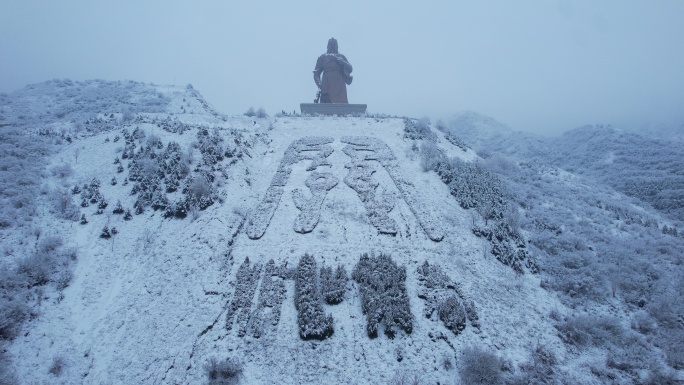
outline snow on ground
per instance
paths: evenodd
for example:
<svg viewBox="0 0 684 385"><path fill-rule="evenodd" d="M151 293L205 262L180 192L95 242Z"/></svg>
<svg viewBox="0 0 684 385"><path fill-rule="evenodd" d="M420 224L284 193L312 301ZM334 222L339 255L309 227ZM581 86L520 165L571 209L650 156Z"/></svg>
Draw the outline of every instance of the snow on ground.
<svg viewBox="0 0 684 385"><path fill-rule="evenodd" d="M443 368L444 357L454 361L467 346L483 346L517 365L538 342L563 355L562 343L548 318L550 312L563 306L539 286L538 275L517 276L488 253L482 240L471 234L472 214L460 208L436 174L421 171L413 141L404 139L402 118L300 117L284 116L268 119L232 117L222 121L196 107L193 114L178 114L175 118L192 123L242 131L254 138L249 153L228 171L224 186L226 202L208 207L197 219L166 219L150 209L128 221L112 214L92 215L93 207L84 210L90 223L56 222L46 216L44 226L79 249L73 280L59 302L55 295L42 303L40 314L25 326L26 333L17 338L10 347L19 378L25 383L102 384L203 383L206 379L205 363L211 358L238 357L244 365L243 384L388 383L398 370L418 375L423 383L458 383L457 371ZM293 268L304 253L313 254L321 267L343 265L350 274L362 253L388 253L409 272L406 284L415 321L413 332L390 339L383 335L371 340L366 334L357 284L350 280L343 303L323 307L334 316L334 335L324 341L303 341L298 337L293 280L285 281L286 295L279 324L267 328L261 338L241 337L225 328L226 307L232 297L237 269L247 256L252 263L264 264L270 259ZM392 150L401 174L417 191L417 197L445 234L442 242L431 241L386 169L380 166L373 178L395 198L395 208L388 214L397 224L397 236L380 234L372 224L357 193L344 182L350 157L343 152L342 137L365 136L379 139ZM279 203L262 238L250 240L245 230L246 215L261 202L290 143L306 137L332 137L329 165L316 168L332 174L339 180L322 201L320 220L312 232L301 234L292 228L299 211L291 196L299 188L307 198L312 195L306 185L308 160L295 163ZM416 268L426 260L441 267L475 304L482 325L479 331L470 325L459 335L454 335L437 320L422 317L423 301L416 296L418 289ZM111 207L118 199L131 208L130 186L110 185L110 178L119 176L113 161L124 145L113 140L117 130L76 140L52 158L52 165L70 163L75 170L71 183L86 183L97 176ZM153 124L139 124L146 133L158 135L164 143L175 140L185 149L196 139L196 128L177 135L165 131ZM476 156L452 146L438 132L440 148L448 154L470 160ZM65 359L64 371L58 378L47 373L55 356ZM105 224L120 231L108 241L98 236Z"/></svg>

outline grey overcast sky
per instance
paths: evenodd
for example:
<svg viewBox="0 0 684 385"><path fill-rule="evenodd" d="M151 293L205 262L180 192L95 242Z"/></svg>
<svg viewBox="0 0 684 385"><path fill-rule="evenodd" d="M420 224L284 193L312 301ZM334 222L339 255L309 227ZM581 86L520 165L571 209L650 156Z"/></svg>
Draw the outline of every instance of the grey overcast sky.
<svg viewBox="0 0 684 385"><path fill-rule="evenodd" d="M0 0L0 92L11 92L27 85L56 78L132 80L161 84L194 85L218 111L235 115L261 105L270 113L298 110L300 102L312 102L316 89L311 75L317 56L324 52L328 38L338 38L340 50L354 66L354 82L348 89L350 103L368 103L369 111L447 120L455 113L469 109L495 118L516 130L555 133L592 122L634 127L649 122L684 124L684 0L483 0L475 1L419 0L271 1L77 0Z"/></svg>

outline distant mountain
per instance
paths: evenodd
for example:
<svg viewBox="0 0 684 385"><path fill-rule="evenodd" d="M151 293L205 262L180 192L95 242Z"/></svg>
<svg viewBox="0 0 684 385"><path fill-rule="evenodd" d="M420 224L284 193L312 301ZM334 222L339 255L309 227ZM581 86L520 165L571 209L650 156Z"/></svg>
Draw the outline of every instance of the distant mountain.
<svg viewBox="0 0 684 385"><path fill-rule="evenodd" d="M674 219L684 220L684 166L681 161L684 157L684 147L679 142L654 138L601 126L586 126L566 133L558 140L554 151L549 153L549 159L564 169L583 175L588 175L604 182L620 191L649 203L655 208Z"/></svg>
<svg viewBox="0 0 684 385"><path fill-rule="evenodd" d="M547 147L548 139L538 135L522 132L514 131L508 126L497 121L493 118L471 111L469 111L455 116L445 124L446 130L461 138L475 150L485 156L489 156L492 151L503 155L519 155L527 157L543 154Z"/></svg>
<svg viewBox="0 0 684 385"><path fill-rule="evenodd" d="M519 159L533 159L562 168L567 171L592 178L608 185L623 193L642 200L673 219L684 221L684 167L681 161L684 157L684 148L679 141L652 135L646 135L620 130L609 125L589 125L571 130L558 137L547 138L525 133L518 133L502 130L503 126L490 119L479 117L472 124L473 118L458 119L448 126L450 130L463 138L467 143L472 142L476 150L486 155L496 154L515 157ZM479 133L474 127L483 127L488 134Z"/></svg>
<svg viewBox="0 0 684 385"><path fill-rule="evenodd" d="M470 112L435 130L426 119L280 115L226 116L216 113L194 88L120 82L63 80L36 84L0 97L0 375L0 383L321 384L483 383L492 384L671 384L684 379L683 322L684 230L668 207L657 209L621 192L651 174L653 183L678 182L677 147L610 128L584 127L556 139L520 134L488 117Z"/></svg>
<svg viewBox="0 0 684 385"><path fill-rule="evenodd" d="M670 141L684 141L684 123L676 124L652 123L639 127L635 132L642 135Z"/></svg>

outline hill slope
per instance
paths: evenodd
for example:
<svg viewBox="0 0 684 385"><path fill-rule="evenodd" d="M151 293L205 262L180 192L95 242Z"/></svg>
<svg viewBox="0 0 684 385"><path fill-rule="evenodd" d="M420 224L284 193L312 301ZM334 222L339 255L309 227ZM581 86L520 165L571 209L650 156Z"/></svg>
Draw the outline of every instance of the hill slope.
<svg viewBox="0 0 684 385"><path fill-rule="evenodd" d="M16 136L46 143L39 194L29 194L34 211L27 221L11 221L2 230L6 271L21 285L3 287L5 301L25 299L26 316L7 348L13 375L24 383L202 383L220 374L225 359L243 368L238 380L247 383L393 383L415 375L424 383L458 383L483 370L495 382L589 383L641 381L656 378L683 363L671 346L682 331L676 320L682 307L663 308L664 295L678 295L677 276L681 272L682 238L669 235L665 244L659 240L661 224L670 223L612 190L553 168L508 160L488 163L438 132L409 119L280 116L271 118L224 117L213 112L194 89L139 85L115 100L132 100L140 87L153 87L149 94L167 101L157 109L117 111L116 102L104 108L92 103L54 120L35 112L29 123L21 123L17 112L38 108L21 93L7 96L1 112ZM653 273L644 285L614 269L620 256L597 260L597 254L634 235L641 237L639 257L625 259ZM541 273L511 269L507 237L513 234L521 262L539 261ZM472 210L463 200L464 186L443 183L452 176L466 184L478 182ZM71 106L79 98L55 91L41 103ZM344 270L349 279L334 282L321 267ZM482 204L491 196L509 208L504 211ZM644 332L630 327L636 319L653 326ZM35 272L47 261L54 265L37 280ZM98 84L114 94L120 84ZM619 277L610 296L608 276ZM502 194L498 182L514 193Z"/></svg>

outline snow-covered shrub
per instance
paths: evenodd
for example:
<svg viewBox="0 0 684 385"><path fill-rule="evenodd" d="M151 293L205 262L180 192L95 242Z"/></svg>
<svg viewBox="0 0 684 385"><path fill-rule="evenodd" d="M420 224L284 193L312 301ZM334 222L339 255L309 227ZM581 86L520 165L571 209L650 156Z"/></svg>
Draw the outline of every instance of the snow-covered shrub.
<svg viewBox="0 0 684 385"><path fill-rule="evenodd" d="M73 175L73 170L71 166L71 165L65 163L63 164L52 167L50 171L52 175L62 179L69 177Z"/></svg>
<svg viewBox="0 0 684 385"><path fill-rule="evenodd" d="M680 341L684 340L684 329L682 326L682 319L684 312L684 304L680 299L684 290L684 282L680 281L677 290L670 293L666 293L657 301L647 306L648 313L657 321L658 329L655 339L660 347L666 353L666 361L672 368L680 370L684 369L684 351L681 347Z"/></svg>
<svg viewBox="0 0 684 385"><path fill-rule="evenodd" d="M437 138L435 134L430 127L430 120L427 116L417 120L416 119L404 118L404 137L413 140L419 140L423 139L435 142Z"/></svg>
<svg viewBox="0 0 684 385"><path fill-rule="evenodd" d="M446 298L440 305L438 310L439 318L444 324L446 328L457 334L466 327L466 314L465 309L457 297L453 295Z"/></svg>
<svg viewBox="0 0 684 385"><path fill-rule="evenodd" d="M503 221L498 221L489 226L480 227L475 225L472 230L475 235L487 239L491 244L491 252L499 261L505 265L510 266L518 273L524 273L523 266L533 273L538 272L538 267L536 259L530 255L527 249L527 243L517 230L513 228Z"/></svg>
<svg viewBox="0 0 684 385"><path fill-rule="evenodd" d="M613 344L617 343L623 339L625 333L617 318L606 316L601 316L579 315L553 326L559 331L559 336L565 343L574 345L579 347L590 346L602 346L609 343Z"/></svg>
<svg viewBox="0 0 684 385"><path fill-rule="evenodd" d="M459 368L460 378L464 384L473 385L497 385L503 383L502 366L502 360L494 354L486 351L478 347L471 347L465 349L460 357Z"/></svg>
<svg viewBox="0 0 684 385"><path fill-rule="evenodd" d="M113 210L113 213L116 214L122 214L124 213L124 209L120 200L117 200L117 202Z"/></svg>
<svg viewBox="0 0 684 385"><path fill-rule="evenodd" d="M35 203L41 180L37 176L41 175L47 162L45 156L53 151L53 145L44 137L30 136L22 129L7 127L3 127L0 131L0 210L3 214L0 218L0 230L12 227L20 227L31 221L36 213L37 208Z"/></svg>
<svg viewBox="0 0 684 385"><path fill-rule="evenodd" d="M385 334L392 338L395 334L394 327L398 326L407 333L412 333L413 317L410 310L410 306L405 284L406 276L406 269L397 265L388 254L381 254L377 257L363 254L353 271L352 278L358 283L362 302L362 309L367 319L367 335L372 338L377 337L379 323L383 322Z"/></svg>
<svg viewBox="0 0 684 385"><path fill-rule="evenodd" d="M507 206L505 195L504 187L500 179L490 172L477 165L468 162L464 162L457 158L452 158L451 161L440 163L436 170L443 182L449 186L450 192L464 209L490 207L493 212L491 218L494 219L503 219Z"/></svg>
<svg viewBox="0 0 684 385"><path fill-rule="evenodd" d="M53 203L53 207L55 215L59 218L72 221L77 221L79 218L80 211L77 205L73 203L72 196L68 190L52 190L51 196Z"/></svg>
<svg viewBox="0 0 684 385"><path fill-rule="evenodd" d="M334 333L332 315L325 315L323 310L321 294L318 283L318 271L315 259L312 255L306 254L300 259L297 269L295 281L295 305L298 315L299 336L304 340L313 339L323 340L329 337Z"/></svg>
<svg viewBox="0 0 684 385"><path fill-rule="evenodd" d="M198 175L197 177L192 177L188 179L188 184L186 189L184 189L187 197L187 201L190 207L195 207L201 210L205 209L214 203L216 193L211 183L208 181L206 176L202 175Z"/></svg>
<svg viewBox="0 0 684 385"><path fill-rule="evenodd" d="M503 183L496 175L475 164L464 162L457 158L453 158L448 162L442 162L437 167L437 171L443 182L449 186L450 192L464 209L475 208L485 221L485 227L474 226L473 231L476 235L487 239L491 244L491 252L501 262L512 267L517 273L524 273L523 266L533 273L537 273L539 269L536 259L528 252L526 239L521 235L517 226L519 221L517 211L510 207Z"/></svg>
<svg viewBox="0 0 684 385"><path fill-rule="evenodd" d="M100 238L107 239L111 238L111 234L109 229L108 226L105 225L101 232L100 237Z"/></svg>
<svg viewBox="0 0 684 385"><path fill-rule="evenodd" d="M466 327L466 319L470 321L471 325L476 328L480 326L477 312L473 301L468 301L462 292L460 285L452 281L447 274L443 272L439 265L431 264L429 264L427 260L417 268L418 278L420 289L417 296L425 301L423 315L428 319L432 319L433 314L437 313L439 319L444 323L445 327L457 335Z"/></svg>
<svg viewBox="0 0 684 385"><path fill-rule="evenodd" d="M222 145L223 139L218 130L214 129L210 135L209 129L199 129L197 133L197 147L202 155L202 161L204 165L212 167L211 166L223 160L225 153Z"/></svg>
<svg viewBox="0 0 684 385"><path fill-rule="evenodd" d="M275 326L279 323L281 311L281 307L285 294L283 267L276 267L274 260L270 259L264 267L264 274L259 292L259 298L257 304L257 308L251 317L249 333L254 337L258 338L263 334L263 330L266 326L267 318L270 318L270 325ZM266 308L270 308L270 316L268 312Z"/></svg>
<svg viewBox="0 0 684 385"><path fill-rule="evenodd" d="M243 370L243 365L237 358L231 357L221 360L211 357L204 366L210 385L228 385L237 383L237 381Z"/></svg>
<svg viewBox="0 0 684 385"><path fill-rule="evenodd" d="M70 263L76 259L75 249L66 248L62 247L63 242L61 238L56 236L48 236L39 241L34 253L19 259L16 272L20 277L19 279L24 282L28 287L41 286L53 282L57 283L68 270L70 270Z"/></svg>
<svg viewBox="0 0 684 385"><path fill-rule="evenodd" d="M254 108L253 107L249 107L249 108L243 115L250 117L252 117L256 116L256 113Z"/></svg>
<svg viewBox="0 0 684 385"><path fill-rule="evenodd" d="M392 378L389 383L389 385L418 385L421 383L420 378L417 374L411 375L407 371L403 370L397 370Z"/></svg>
<svg viewBox="0 0 684 385"><path fill-rule="evenodd" d="M452 357L449 356L451 355L445 354L444 354L441 359L442 367L447 371L452 369L453 368Z"/></svg>
<svg viewBox="0 0 684 385"><path fill-rule="evenodd" d="M507 383L511 385L545 385L559 383L555 380L557 369L556 370L557 360L554 353L542 345L537 345L528 361L520 365L521 373L517 375Z"/></svg>
<svg viewBox="0 0 684 385"><path fill-rule="evenodd" d="M338 304L343 301L346 289L346 285L348 278L346 271L342 265L338 265L337 269L333 272L332 267L322 267L320 273L321 291L324 299L327 304Z"/></svg>
<svg viewBox="0 0 684 385"><path fill-rule="evenodd" d="M4 340L12 340L18 335L24 322L28 317L29 309L19 298L12 300L7 299L4 294L0 299L0 342ZM5 290L6 283L1 283L3 290Z"/></svg>
<svg viewBox="0 0 684 385"><path fill-rule="evenodd" d="M446 161L446 157L440 150L434 142L430 141L422 141L420 148L420 163L421 167L424 172L436 170L439 164Z"/></svg>
<svg viewBox="0 0 684 385"><path fill-rule="evenodd" d="M588 299L593 301L604 302L609 294L607 288L606 274L597 258L593 253L587 252L571 252L561 251L552 259L546 259L543 266L544 276L542 283L543 287L556 291L563 294L574 303L584 301Z"/></svg>
<svg viewBox="0 0 684 385"><path fill-rule="evenodd" d="M18 261L17 268L17 273L25 277L28 285L31 286L38 286L47 284L49 281L50 271L52 266L51 255L44 253L35 253L33 254L22 258Z"/></svg>
<svg viewBox="0 0 684 385"><path fill-rule="evenodd" d="M48 371L51 374L57 377L61 375L65 365L65 361L63 357L59 355L58 355L53 358L53 359L52 363Z"/></svg>
<svg viewBox="0 0 684 385"><path fill-rule="evenodd" d="M56 274L55 283L56 288L60 291L68 287L71 282L73 278L73 273L71 269L64 269L62 270Z"/></svg>

